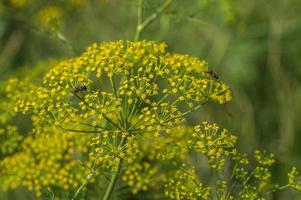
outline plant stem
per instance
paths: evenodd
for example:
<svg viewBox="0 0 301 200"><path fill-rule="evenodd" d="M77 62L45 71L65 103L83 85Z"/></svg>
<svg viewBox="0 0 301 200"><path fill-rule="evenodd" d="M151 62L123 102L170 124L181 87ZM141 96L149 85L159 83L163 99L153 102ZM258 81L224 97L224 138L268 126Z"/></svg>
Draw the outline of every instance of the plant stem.
<svg viewBox="0 0 301 200"><path fill-rule="evenodd" d="M72 198L72 200L75 200L76 198L83 189L89 182L90 179L94 176L94 172L91 173L87 175L89 176L87 176L85 181L83 183L77 190Z"/></svg>
<svg viewBox="0 0 301 200"><path fill-rule="evenodd" d="M100 113L106 120L108 122L113 126L117 128L122 131L122 128L120 127L116 124L102 112L103 111L98 110L92 106L89 105L90 104L86 102L84 98L81 98L78 94L74 94L77 98L85 104L88 106L86 107L88 107Z"/></svg>
<svg viewBox="0 0 301 200"><path fill-rule="evenodd" d="M174 0L167 0L159 7L158 7L156 11L144 21L143 22L142 15L142 6L143 1L142 0L138 0L138 9L137 18L138 16L135 38L136 41L140 39L140 35L143 30L159 17L167 8L172 2Z"/></svg>
<svg viewBox="0 0 301 200"><path fill-rule="evenodd" d="M111 178L110 182L107 188L104 196L102 200L109 200L110 197L115 185L117 181L117 180L121 167L122 160L120 160L117 164L117 169L116 173L113 174Z"/></svg>
<svg viewBox="0 0 301 200"><path fill-rule="evenodd" d="M139 30L141 26L143 19L143 14L142 16L143 8L143 0L138 0L137 9L137 24L136 28L135 41L138 41L139 40L141 31Z"/></svg>

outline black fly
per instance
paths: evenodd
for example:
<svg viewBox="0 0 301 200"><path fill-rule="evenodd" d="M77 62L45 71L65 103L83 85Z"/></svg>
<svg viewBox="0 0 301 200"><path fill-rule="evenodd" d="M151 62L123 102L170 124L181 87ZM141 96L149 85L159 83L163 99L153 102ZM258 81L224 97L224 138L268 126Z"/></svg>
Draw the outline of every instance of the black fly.
<svg viewBox="0 0 301 200"><path fill-rule="evenodd" d="M77 93L82 92L87 90L87 87L83 85L84 86L79 86L75 87L71 90L73 94L74 93Z"/></svg>
<svg viewBox="0 0 301 200"><path fill-rule="evenodd" d="M204 72L208 74L215 79L219 79L219 77L217 73L212 70L209 70L207 71Z"/></svg>

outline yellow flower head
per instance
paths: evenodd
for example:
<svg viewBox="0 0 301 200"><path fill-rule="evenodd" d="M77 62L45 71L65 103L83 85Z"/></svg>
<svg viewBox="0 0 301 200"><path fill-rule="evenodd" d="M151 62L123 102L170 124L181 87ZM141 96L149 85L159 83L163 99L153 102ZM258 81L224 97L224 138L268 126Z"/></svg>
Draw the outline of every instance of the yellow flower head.
<svg viewBox="0 0 301 200"><path fill-rule="evenodd" d="M59 7L53 6L47 6L40 10L38 14L38 19L39 25L46 29L57 30L60 28L60 22L62 18L63 13L61 9Z"/></svg>

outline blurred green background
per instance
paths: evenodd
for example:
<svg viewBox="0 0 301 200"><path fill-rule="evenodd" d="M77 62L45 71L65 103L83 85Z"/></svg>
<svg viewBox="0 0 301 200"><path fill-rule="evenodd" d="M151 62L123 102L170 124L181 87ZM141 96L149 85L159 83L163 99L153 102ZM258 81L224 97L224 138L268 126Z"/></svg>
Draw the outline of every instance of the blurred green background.
<svg viewBox="0 0 301 200"><path fill-rule="evenodd" d="M275 178L279 182L285 182L287 172L293 164L301 169L301 65L301 0L271 0L267 1L257 0L250 1L244 0L174 0L170 7L152 24L142 33L141 38L167 42L170 51L197 56L209 62L210 67L218 74L220 79L229 84L233 92L233 101L225 106L209 105L199 112L191 116L188 123L193 124L205 119L211 122L216 122L239 136L239 143L241 150L250 153L256 149L263 148L276 154L277 161L280 165L274 169ZM61 59L79 55L90 43L122 39L132 40L135 34L137 1L133 0L7 0L1 0L0 5L0 78L4 79L13 75L24 67L33 68L39 63L54 59ZM163 1L155 0L143 0L143 14L145 18L153 13ZM297 194L289 191L273 195L273 199L301 199ZM46 21L42 10L55 7L57 18Z"/></svg>

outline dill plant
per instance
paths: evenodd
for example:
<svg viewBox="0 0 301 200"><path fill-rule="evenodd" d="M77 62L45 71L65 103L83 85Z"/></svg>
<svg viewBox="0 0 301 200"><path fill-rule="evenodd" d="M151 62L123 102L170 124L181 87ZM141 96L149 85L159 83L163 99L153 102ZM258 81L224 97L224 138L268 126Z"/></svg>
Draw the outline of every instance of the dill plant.
<svg viewBox="0 0 301 200"><path fill-rule="evenodd" d="M192 127L188 126L185 122L190 113L199 110L208 103L224 104L232 99L231 91L226 84L218 80L216 75L209 69L206 62L196 57L168 52L165 43L144 40L138 41L143 30L157 18L173 1L168 0L159 7L154 14L143 20L142 13L143 0L138 0L137 12L138 16L135 41L117 41L91 45L82 55L59 63L43 76L43 80L37 84L32 80L10 79L2 91L1 114L1 159L0 164L1 180L1 189L6 190L24 186L39 198L50 199L155 199L252 199L270 199L271 193L289 188L300 191L301 185L299 173L295 166L288 174L288 184L279 185L272 182L271 168L275 161L274 155L264 151L254 150L253 164L246 154L240 153L236 146L237 136L215 124L204 121ZM47 28L59 34L61 11L58 7L46 7L38 13ZM21 113L31 118L31 130L26 135L18 133L18 127L11 122ZM21 3L27 1L10 1L19 3L15 7L22 7ZM57 36L66 41L62 35Z"/></svg>
<svg viewBox="0 0 301 200"><path fill-rule="evenodd" d="M14 154L4 156L0 163L2 173L7 175L2 178L2 189L14 188L22 186L35 191L36 196L41 196L46 189L53 198L66 199L93 199L93 197L105 199L125 199L129 196L140 199L146 198L177 199L268 199L271 193L289 187L300 191L300 178L295 167L288 175L288 183L281 186L272 182L271 167L275 161L274 156L264 151L254 151L255 164L251 164L246 155L239 152L236 146L237 139L235 135L217 125L206 122L190 127L185 124L188 115L209 103L223 104L231 100L231 92L228 86L213 76L205 61L188 55L174 54L167 51L165 43L144 40L142 41L117 41L91 45L81 56L60 62L44 75L42 83L35 84L30 81L11 80L7 85L6 94L13 112L30 116L32 123L32 131L21 141L21 147ZM97 194L91 194L91 190L97 190ZM202 173L201 166L207 173ZM201 162L194 159L203 158ZM211 177L205 177L209 173Z"/></svg>
<svg viewBox="0 0 301 200"><path fill-rule="evenodd" d="M66 190L76 187L84 180L89 171L77 160L87 153L88 149L85 144L89 141L90 136L79 134L63 134L54 126L49 126L27 123L28 127L24 126L24 122L30 122L28 117L22 117L12 110L15 104L22 95L28 93L34 86L33 81L42 74L52 65L57 61L50 61L37 65L34 70L22 70L17 73L18 75L27 74L26 78L12 78L2 83L0 90L0 127L1 149L0 153L1 189L5 191L21 187L25 187L30 191L34 191L35 195L40 198L45 192L54 193L62 198L67 198ZM66 194L60 193L62 190Z"/></svg>

